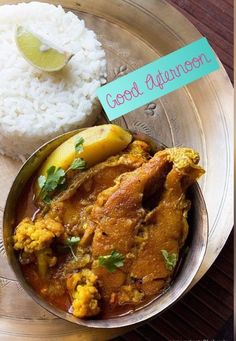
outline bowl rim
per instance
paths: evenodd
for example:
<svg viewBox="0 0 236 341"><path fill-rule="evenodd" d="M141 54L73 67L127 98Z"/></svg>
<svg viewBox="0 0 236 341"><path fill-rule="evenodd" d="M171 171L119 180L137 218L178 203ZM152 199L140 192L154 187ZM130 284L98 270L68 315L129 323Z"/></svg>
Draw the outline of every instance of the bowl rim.
<svg viewBox="0 0 236 341"><path fill-rule="evenodd" d="M28 168L33 159L50 144L57 141L59 145L69 138L77 133L88 128L80 128L64 133L46 142L31 154L21 167L14 180L9 191L5 205L3 215L3 239L7 257L8 264L13 271L18 281L28 295L38 304L49 312L60 318L75 324L95 328L120 328L140 323L155 317L178 301L189 289L203 261L206 252L208 241L209 223L208 214L205 201L202 192L198 183L193 184L194 191L198 194L204 214L203 221L204 219L204 244L201 245L197 265L189 278L185 282L185 284L179 292L177 296L171 300L161 308L144 316L142 314L145 308L155 304L161 297L165 296L169 289L161 295L132 313L117 317L105 319L81 319L77 318L71 314L55 307L34 291L34 289L29 285L24 277L20 268L19 261L12 246L11 248L11 252L8 251L10 241L6 237L6 231L8 228L7 215L9 208L9 204L11 199L14 194L20 176L25 169ZM154 145L157 144L161 148L169 148L155 138L144 133L140 133L136 131L125 129L135 136L145 140L152 141ZM174 281L170 288L174 285L175 281ZM138 315L136 319L133 316ZM40 163L44 162L42 159ZM53 149L57 147L56 145Z"/></svg>

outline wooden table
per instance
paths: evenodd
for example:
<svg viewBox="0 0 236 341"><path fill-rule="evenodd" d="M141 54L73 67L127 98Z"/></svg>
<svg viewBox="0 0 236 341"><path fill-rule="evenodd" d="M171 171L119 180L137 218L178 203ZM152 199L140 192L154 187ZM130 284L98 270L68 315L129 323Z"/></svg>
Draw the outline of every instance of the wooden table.
<svg viewBox="0 0 236 341"><path fill-rule="evenodd" d="M165 312L160 316L148 323L114 340L118 341L165 340L213 339L220 340L233 340L233 232L232 232L225 246L217 259L211 268L195 287L181 300ZM232 82L233 82L233 0L169 0L167 1L184 14L208 40L222 62Z"/></svg>

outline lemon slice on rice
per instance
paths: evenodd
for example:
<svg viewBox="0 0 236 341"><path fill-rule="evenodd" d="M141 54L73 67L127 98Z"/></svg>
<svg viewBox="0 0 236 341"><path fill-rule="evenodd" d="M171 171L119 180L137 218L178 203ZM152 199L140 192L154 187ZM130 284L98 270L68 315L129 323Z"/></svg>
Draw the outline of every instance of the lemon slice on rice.
<svg viewBox="0 0 236 341"><path fill-rule="evenodd" d="M15 38L16 44L23 57L32 65L37 68L43 71L52 72L61 70L69 61L73 55L66 52L61 51L53 46L52 44L34 33L31 32L22 26L16 26Z"/></svg>

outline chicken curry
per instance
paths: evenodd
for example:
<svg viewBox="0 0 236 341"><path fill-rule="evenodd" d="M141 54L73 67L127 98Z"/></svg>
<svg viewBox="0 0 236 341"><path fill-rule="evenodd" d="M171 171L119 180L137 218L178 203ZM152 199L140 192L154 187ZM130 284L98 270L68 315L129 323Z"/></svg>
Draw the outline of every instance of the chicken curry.
<svg viewBox="0 0 236 341"><path fill-rule="evenodd" d="M151 155L150 146L145 142L137 140L131 142L121 151L89 167L86 166L86 158L76 158L77 167L70 167L66 171L61 168L51 167L47 172L47 176L35 176L25 189L18 203L18 221L13 238L14 247L18 254L24 276L28 282L40 296L58 308L69 312L79 318L108 318L133 311L159 295L168 287L179 259L180 252L186 240L188 233L187 215L191 204L186 195L187 190L205 171L198 165L199 159L198 153L188 148L168 148ZM77 149L81 151L86 141L77 139ZM40 187L35 191L35 185Z"/></svg>

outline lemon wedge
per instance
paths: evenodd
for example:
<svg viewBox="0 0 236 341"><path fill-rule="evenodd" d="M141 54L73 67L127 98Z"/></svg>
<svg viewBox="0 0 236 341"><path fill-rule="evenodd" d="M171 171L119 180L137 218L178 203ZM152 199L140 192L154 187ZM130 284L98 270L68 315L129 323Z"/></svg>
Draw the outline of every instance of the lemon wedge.
<svg viewBox="0 0 236 341"><path fill-rule="evenodd" d="M69 61L73 55L66 52L61 51L53 46L52 44L36 34L31 32L22 26L16 26L15 38L16 44L23 57L32 65L37 68L43 71L52 72L61 70Z"/></svg>

